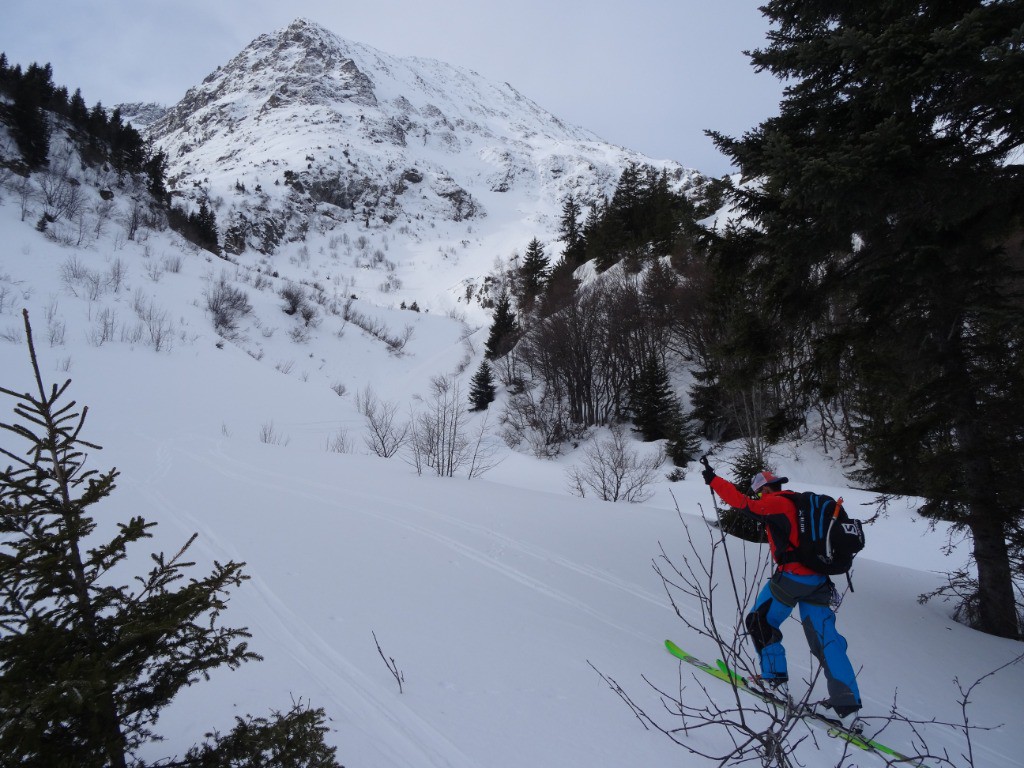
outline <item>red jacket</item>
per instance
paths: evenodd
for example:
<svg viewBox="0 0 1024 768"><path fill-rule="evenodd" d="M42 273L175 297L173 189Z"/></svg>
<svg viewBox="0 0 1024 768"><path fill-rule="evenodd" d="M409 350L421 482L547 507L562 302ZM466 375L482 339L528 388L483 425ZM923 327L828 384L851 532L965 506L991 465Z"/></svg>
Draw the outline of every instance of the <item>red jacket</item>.
<svg viewBox="0 0 1024 768"><path fill-rule="evenodd" d="M797 507L784 493L773 493L766 487L761 499L751 499L745 495L726 479L716 476L712 481L710 486L729 506L764 522L773 559L778 562L777 550L781 542L784 549L798 546L798 537L796 522ZM814 575L814 571L796 561L779 566L782 571L799 575Z"/></svg>

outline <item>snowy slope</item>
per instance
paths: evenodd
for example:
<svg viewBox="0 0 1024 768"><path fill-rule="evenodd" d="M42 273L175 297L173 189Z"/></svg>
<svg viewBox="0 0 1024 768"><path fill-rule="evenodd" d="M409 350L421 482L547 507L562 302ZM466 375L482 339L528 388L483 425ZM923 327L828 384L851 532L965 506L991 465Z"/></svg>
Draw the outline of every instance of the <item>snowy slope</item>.
<svg viewBox="0 0 1024 768"><path fill-rule="evenodd" d="M686 554L684 531L673 505L676 499L689 526L702 531L710 499L695 470L682 483L661 482L646 505L619 505L575 498L566 491L565 470L580 453L545 463L501 448L504 461L481 479L418 477L407 462L366 456L354 394L368 382L405 411L422 407L430 377L476 367L482 345L468 346L463 323L441 315L380 309L389 324L408 317L416 332L399 357L353 325L329 313L304 342L293 341L276 293L244 282L245 271L185 247L168 232L149 232L143 242L125 240L114 222L84 249L58 244L21 219L16 199L5 189L0 201L0 369L5 387L28 387L28 368L19 313L29 307L46 375L54 382L73 377L73 397L91 408L86 436L105 447L90 458L96 468L119 467L121 483L100 516L106 527L137 513L159 523L153 549L174 550L196 530L199 569L225 557L243 560L252 579L233 597L226 620L254 631L253 647L267 659L186 691L159 722L167 742L147 749L150 758L183 751L211 727L230 729L233 716L288 707L293 697L324 707L332 718L330 738L347 766L595 766L704 764L641 725L587 663L614 677L653 713L661 707L640 676L670 689L679 681L677 667L660 645L669 636L706 658L716 651L685 630L671 611L651 564L662 544L673 557ZM918 605L917 595L940 584L944 536L914 518L911 506L875 523L839 617L860 674L868 714L885 715L895 695L908 717L959 722L956 679L967 685L1021 653L1023 645L978 634L949 620L943 604ZM975 765L1002 768L1019 765L1024 736L1017 726L1024 670L1019 664L984 682L971 696L970 722L994 728L975 735ZM841 491L854 510L871 496L845 487L837 468L805 445L780 451L778 468L800 486ZM254 306L235 343L223 343L213 331L202 297L227 268L230 283L247 291ZM959 765L965 742L954 729L937 725L921 729L933 749L947 749ZM838 743L805 741L800 753L805 765L834 765L839 758ZM169 345L154 351L139 306L164 314ZM794 668L804 676L812 669L796 620L786 630ZM376 651L371 632L406 676L402 694ZM695 748L722 747L724 735L693 733ZM327 452L328 443L347 428L351 453ZM894 727L884 735L895 747L909 747L911 734ZM97 344L102 318L112 318L117 333ZM878 765L874 757L856 753L851 764ZM684 669L687 695L702 695ZM134 565L146 569L146 552L136 551ZM279 440L260 441L268 424ZM108 279L121 264L118 289ZM726 704L728 690L708 690ZM87 292L90 273L101 287Z"/></svg>
<svg viewBox="0 0 1024 768"><path fill-rule="evenodd" d="M101 532L138 513L159 524L151 548L173 552L195 531L198 570L229 557L246 562L251 579L233 596L225 620L253 630L253 648L266 659L185 691L159 721L166 742L146 748L147 760L184 751L212 728L229 730L236 715L288 708L293 698L326 708L342 764L381 767L709 765L643 727L592 667L613 677L654 715L662 708L641 676L670 691L680 683L678 666L661 645L668 636L708 660L716 650L684 629L651 565L661 549L679 560L689 552L677 504L702 556L709 550L710 497L695 468L678 484L660 479L646 505L610 504L570 495L565 470L581 461L582 449L546 462L509 450L498 439L501 399L469 428L487 427L502 462L480 479L419 477L406 459L368 456L356 398L367 386L406 417L424 409L432 377L452 375L464 389L480 361L489 316L468 295L497 258L505 258L554 221L565 178L598 180L630 156L541 114L526 99L435 62L396 61L302 23L264 40L207 80L167 135L183 188L208 194L222 223L256 205L260 182L269 212L289 209L310 223L303 240L282 239L271 254L249 247L230 262L189 246L169 230L142 229L130 241L127 221L138 190L101 170L81 168L58 135L51 150L82 196L79 215L35 229L44 207L39 197L21 195L11 174L0 179L0 377L7 388L31 387L20 309L29 308L44 372L51 383L73 378L72 397L91 408L85 438L105 446L89 458L96 469L120 469L119 487L100 513ZM929 529L909 499L872 524L839 620L857 667L867 716L885 716L894 699L910 719L961 723L958 683L968 685L1021 654L1024 644L983 636L951 621L945 604L916 602L964 560L962 549L945 556L946 531ZM370 222L308 201L273 180L286 169L302 174L311 136L296 106L351 125L392 116L404 95L411 125L433 126L424 152L385 142L357 129L339 138L375 182L414 163L428 186L446 176L477 199L486 215L458 221L438 214L440 194L422 193L395 222ZM1019 766L1024 743L1019 723L1024 664L983 681L971 694L970 722L988 728L974 734L975 766ZM264 111L265 131L255 131L256 90L229 123L230 99L267 84L242 74L293 57L322 44L339 77L350 76L352 99L296 90L287 109ZM809 444L779 447L775 464L797 486L844 495L849 508L867 518L873 494L848 488L838 467ZM242 292L252 307L226 339L214 330L207 300L220 284ZM935 723L920 729L934 751L947 750L953 765L964 765L965 741L957 729ZM804 766L836 765L842 757L839 743L804 740L798 756ZM812 671L799 623L785 626L792 667L802 679ZM298 285L315 313L312 323L285 313L281 290ZM449 120L460 151L450 151L437 136L431 103ZM691 744L703 752L725 748L726 735L694 730ZM489 189L495 172L520 162L524 170L504 192ZM403 694L379 656L372 632L406 676ZM357 321L408 340L398 354ZM754 568L764 552L732 542L731 551ZM913 734L893 726L883 740L909 750ZM699 684L683 669L684 694L701 702ZM565 156L560 176L546 172L543 159ZM877 757L856 753L845 764L880 765ZM436 84L462 78L459 99ZM144 572L149 551L137 549L131 565ZM727 705L730 690L710 685L707 693ZM210 140L183 147L206 129ZM430 312L400 309L414 300ZM724 603L724 617L742 610Z"/></svg>

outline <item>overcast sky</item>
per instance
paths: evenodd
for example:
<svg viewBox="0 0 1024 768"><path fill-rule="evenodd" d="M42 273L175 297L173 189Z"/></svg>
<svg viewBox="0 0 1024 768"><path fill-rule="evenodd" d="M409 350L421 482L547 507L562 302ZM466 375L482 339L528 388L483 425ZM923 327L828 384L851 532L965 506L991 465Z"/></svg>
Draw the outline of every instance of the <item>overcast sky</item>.
<svg viewBox="0 0 1024 768"><path fill-rule="evenodd" d="M80 89L88 105L154 101L169 105L261 34L283 28L297 17L306 17L346 39L395 55L433 58L473 70L494 81L507 82L559 118L591 130L604 139L659 159L670 159L716 176L730 171L729 163L702 133L707 128L738 136L776 112L782 86L768 74L756 74L742 51L763 46L768 25L757 9L763 0L353 0L2 0L0 47L11 64L52 63L56 84Z"/></svg>

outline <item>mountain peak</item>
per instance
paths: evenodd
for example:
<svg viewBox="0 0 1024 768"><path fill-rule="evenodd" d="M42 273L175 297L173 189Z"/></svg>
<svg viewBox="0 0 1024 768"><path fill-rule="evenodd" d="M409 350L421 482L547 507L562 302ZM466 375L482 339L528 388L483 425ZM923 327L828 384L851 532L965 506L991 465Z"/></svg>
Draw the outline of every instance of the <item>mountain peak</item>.
<svg viewBox="0 0 1024 768"><path fill-rule="evenodd" d="M467 69L429 59L397 57L342 38L309 19L298 18L286 27L260 36L194 88L148 130L167 155L170 181L178 196L229 200L228 210L217 215L220 225L233 233L228 250L251 247L268 254L283 240L301 239L310 226L330 229L352 222L389 229L420 230L425 221L461 222L481 219L497 206L519 216L517 230L529 219L541 222L540 233L551 229L562 199L571 191L585 204L611 194L623 168L632 163L656 165L681 186L691 175L675 163L658 162L604 142L590 132L559 120L508 84L496 84ZM522 200L512 205L499 197L517 191ZM245 191L262 190L258 198Z"/></svg>

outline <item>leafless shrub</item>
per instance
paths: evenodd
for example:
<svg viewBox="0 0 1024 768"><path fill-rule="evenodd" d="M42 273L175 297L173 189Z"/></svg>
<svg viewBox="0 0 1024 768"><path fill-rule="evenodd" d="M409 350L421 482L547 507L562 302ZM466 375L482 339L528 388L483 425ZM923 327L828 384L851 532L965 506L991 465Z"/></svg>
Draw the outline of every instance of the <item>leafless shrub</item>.
<svg viewBox="0 0 1024 768"><path fill-rule="evenodd" d="M469 454L467 478L471 479L481 476L501 463L502 459L498 458L499 448L499 443L490 432L490 414L485 412L475 431L470 437L468 446Z"/></svg>
<svg viewBox="0 0 1024 768"><path fill-rule="evenodd" d="M164 274L163 264L155 261L151 261L146 264L146 271L147 275L152 282L158 283Z"/></svg>
<svg viewBox="0 0 1024 768"><path fill-rule="evenodd" d="M570 422L568 410L551 388L529 383L513 393L506 404L503 420L505 426L503 437L510 447L516 447L524 441L529 445L534 456L541 458L553 458L561 453L563 443L583 435L586 429Z"/></svg>
<svg viewBox="0 0 1024 768"><path fill-rule="evenodd" d="M22 332L18 326L9 326L4 329L0 329L0 339L9 342L17 344L21 344L23 339Z"/></svg>
<svg viewBox="0 0 1024 768"><path fill-rule="evenodd" d="M71 295L86 298L91 301L97 301L104 293L109 282L99 273L89 269L75 256L70 256L61 266L61 279L65 287Z"/></svg>
<svg viewBox="0 0 1024 768"><path fill-rule="evenodd" d="M89 270L85 266L76 256L71 256L61 264L61 273L62 281L66 284L75 284L82 280Z"/></svg>
<svg viewBox="0 0 1024 768"><path fill-rule="evenodd" d="M120 257L114 259L110 266L107 277L107 284L114 293L119 293L124 287L128 274L128 267Z"/></svg>
<svg viewBox="0 0 1024 768"><path fill-rule="evenodd" d="M94 209L95 217L93 225L93 236L98 239L105 233L107 224L111 217L115 207L113 200L101 200L95 205Z"/></svg>
<svg viewBox="0 0 1024 768"><path fill-rule="evenodd" d="M60 346L64 344L66 329L66 322L58 316L59 307L56 298L53 298L47 306L45 312L47 322L48 336L48 340L51 347Z"/></svg>
<svg viewBox="0 0 1024 768"><path fill-rule="evenodd" d="M88 334L88 339L91 344L98 347L105 343L115 341L118 325L116 312L109 308L103 308L96 316L92 327Z"/></svg>
<svg viewBox="0 0 1024 768"><path fill-rule="evenodd" d="M131 207L125 215L123 221L126 235L129 242L134 240L145 220L145 209L142 203L137 200L134 200Z"/></svg>
<svg viewBox="0 0 1024 768"><path fill-rule="evenodd" d="M664 459L660 454L654 457L643 457L636 451L629 448L624 426L614 425L608 438L600 439L588 446L585 451L586 458L581 466L572 466L567 472L574 493L584 498L588 489L605 501L625 501L633 503L642 503L650 498L649 486L657 476L657 471Z"/></svg>
<svg viewBox="0 0 1024 768"><path fill-rule="evenodd" d="M375 633L372 632L373 637L379 654L384 661L388 669L398 684L400 694L402 693L405 680L403 671L399 670L393 657L386 657L376 637Z"/></svg>
<svg viewBox="0 0 1024 768"><path fill-rule="evenodd" d="M385 323L379 320L372 319L352 308L350 300L343 308L343 316L345 320L354 324L370 335L384 342L394 354L399 355L403 353L406 346L413 337L415 332L415 327L411 324L407 324L400 335L393 335Z"/></svg>
<svg viewBox="0 0 1024 768"><path fill-rule="evenodd" d="M366 426L364 441L368 449L379 457L390 458L397 454L408 440L410 426L408 422L396 422L398 406L395 402L381 402L369 384L364 389L356 395L356 408L363 415Z"/></svg>
<svg viewBox="0 0 1024 768"><path fill-rule="evenodd" d="M221 274L220 278L210 287L206 294L206 309L210 312L215 330L226 338L234 338L237 334L239 321L253 309L245 292L229 284L226 274Z"/></svg>
<svg viewBox="0 0 1024 768"><path fill-rule="evenodd" d="M280 290L278 295L286 302L283 309L286 314L291 315L297 314L306 303L305 295L301 287L293 283L286 283Z"/></svg>
<svg viewBox="0 0 1024 768"><path fill-rule="evenodd" d="M14 192L17 195L20 207L20 220L25 221L32 209L32 203L37 197L37 192L34 184L29 176L22 176L18 175L13 185Z"/></svg>
<svg viewBox="0 0 1024 768"><path fill-rule="evenodd" d="M289 338L294 342L298 344L303 344L308 342L311 338L309 329L304 326L295 326L288 331Z"/></svg>
<svg viewBox="0 0 1024 768"><path fill-rule="evenodd" d="M183 265L183 259L181 255L175 254L173 255L168 255L163 257L161 261L165 270L169 273L174 274L180 273Z"/></svg>
<svg viewBox="0 0 1024 768"><path fill-rule="evenodd" d="M64 219L71 220L80 212L85 200L80 183L68 175L63 168L45 170L39 174L39 184L40 196L44 206L45 213L51 220Z"/></svg>
<svg viewBox="0 0 1024 768"><path fill-rule="evenodd" d="M132 345L141 343L145 334L145 327L141 322L137 322L132 325L122 325L120 335L120 342Z"/></svg>
<svg viewBox="0 0 1024 768"><path fill-rule="evenodd" d="M275 427L273 421L261 425L259 432L259 439L261 443L283 446L287 446L291 439L281 434Z"/></svg>
<svg viewBox="0 0 1024 768"><path fill-rule="evenodd" d="M379 285L379 289L381 292L386 294L394 292L401 289L402 285L402 280L392 273L389 273L383 282Z"/></svg>
<svg viewBox="0 0 1024 768"><path fill-rule="evenodd" d="M319 323L319 314L316 306L305 302L299 310L299 314L303 322L305 327L310 328L310 327L315 328Z"/></svg>
<svg viewBox="0 0 1024 768"><path fill-rule="evenodd" d="M348 432L347 428L341 428L332 436L327 439L327 452L348 454L353 452L353 445Z"/></svg>
<svg viewBox="0 0 1024 768"><path fill-rule="evenodd" d="M157 352L169 350L173 341L172 325L167 312L158 308L153 300L149 298L139 288L133 296L133 309L142 323L142 335L148 344Z"/></svg>

